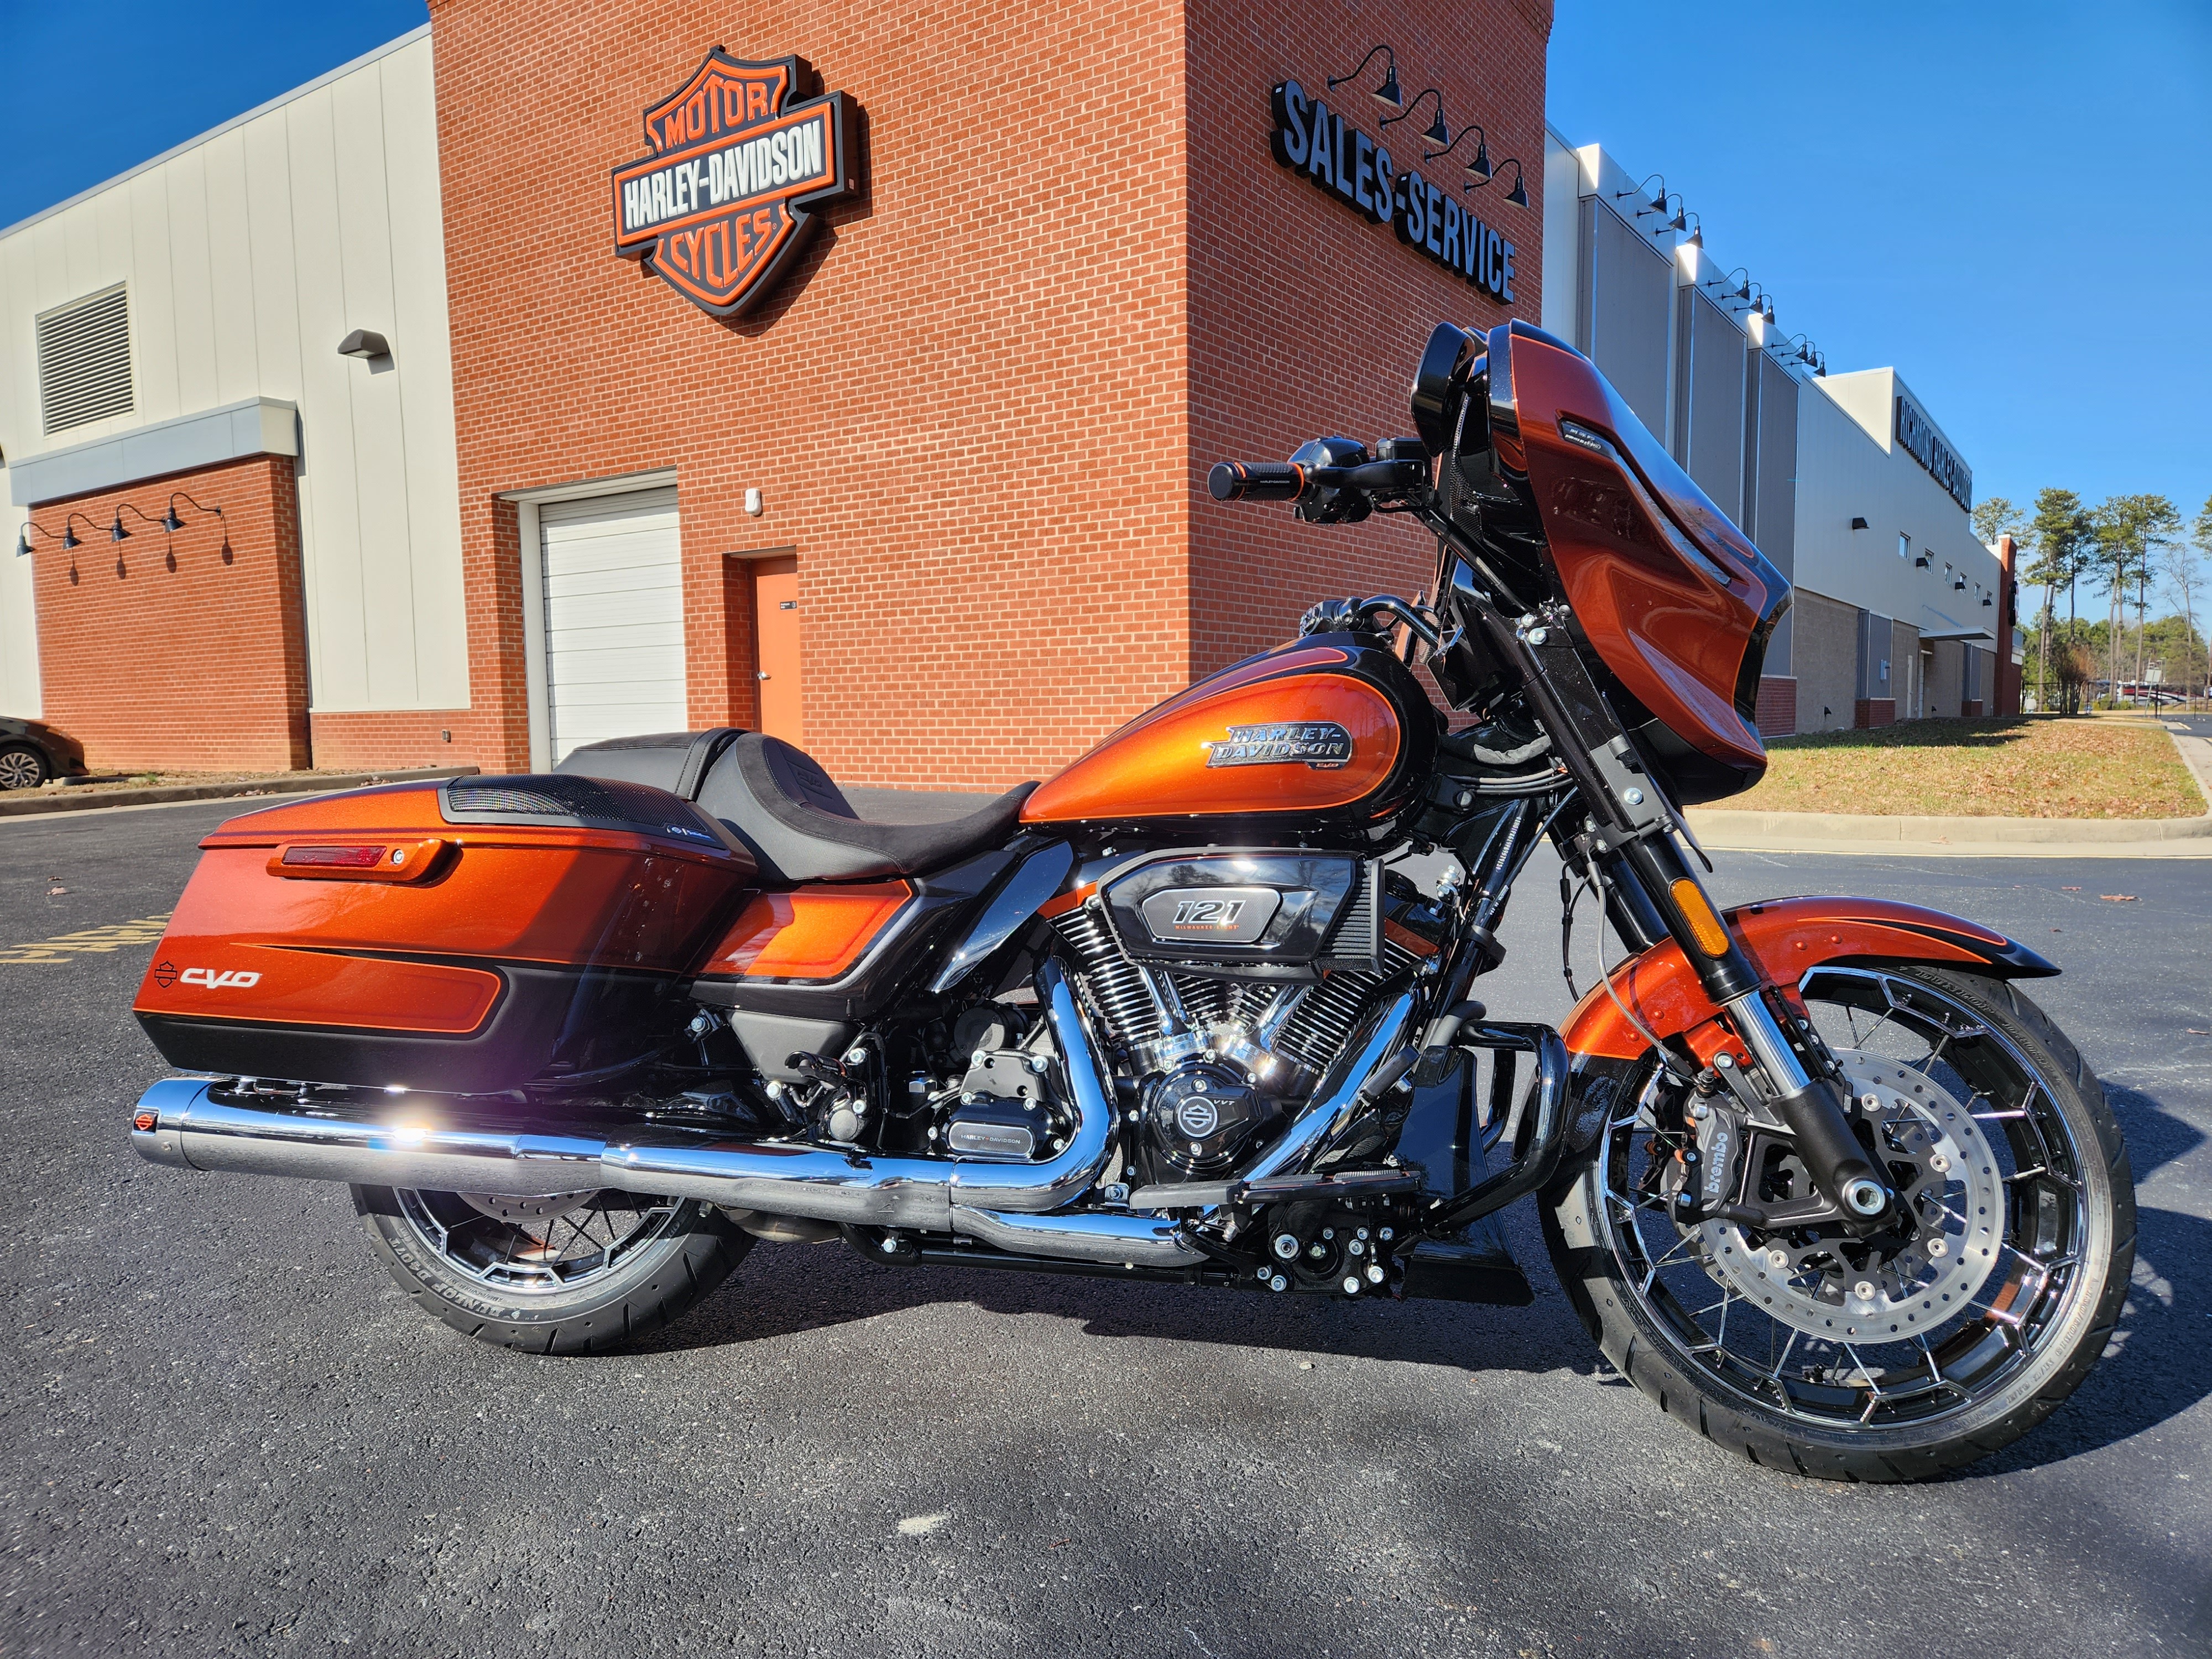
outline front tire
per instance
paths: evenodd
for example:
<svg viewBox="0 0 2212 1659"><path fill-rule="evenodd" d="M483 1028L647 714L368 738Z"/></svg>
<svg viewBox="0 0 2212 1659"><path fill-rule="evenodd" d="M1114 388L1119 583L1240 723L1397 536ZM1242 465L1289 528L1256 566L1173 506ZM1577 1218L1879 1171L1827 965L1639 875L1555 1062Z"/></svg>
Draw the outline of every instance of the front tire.
<svg viewBox="0 0 2212 1659"><path fill-rule="evenodd" d="M1910 1146L1918 1145L1932 1169L1894 1259L1805 1234L1762 1235L1711 1223L1684 1230L1655 1202L1654 1159L1672 1158L1661 1072L1650 1058L1616 1082L1595 1136L1547 1192L1541 1220L1562 1287L1607 1358L1666 1412L1753 1462L1818 1478L1878 1482L1922 1479L1974 1462L2019 1438L2058 1408L2100 1358L2119 1315L2133 1268L2135 1206L2128 1152L2100 1082L2045 1013L2008 981L1914 964L1814 969L1800 986L1816 1026L1841 1060L1892 1081L1894 1116L1872 1129L1910 1176ZM1915 1298L1957 1273L1959 1257L1986 1244L1994 1263L1953 1310ZM1964 1135L1935 1156L1927 1132L1964 1110ZM1862 1296L1879 1279L1881 1312L1869 1322Z"/></svg>
<svg viewBox="0 0 2212 1659"><path fill-rule="evenodd" d="M35 789L40 787L50 775L50 769L44 755L35 747L24 744L12 744L0 747L0 790Z"/></svg>
<svg viewBox="0 0 2212 1659"><path fill-rule="evenodd" d="M428 1312L478 1340L537 1353L586 1353L617 1348L668 1323L718 1287L754 1242L712 1205L606 1190L530 1199L356 1185L351 1191L374 1249L397 1283Z"/></svg>

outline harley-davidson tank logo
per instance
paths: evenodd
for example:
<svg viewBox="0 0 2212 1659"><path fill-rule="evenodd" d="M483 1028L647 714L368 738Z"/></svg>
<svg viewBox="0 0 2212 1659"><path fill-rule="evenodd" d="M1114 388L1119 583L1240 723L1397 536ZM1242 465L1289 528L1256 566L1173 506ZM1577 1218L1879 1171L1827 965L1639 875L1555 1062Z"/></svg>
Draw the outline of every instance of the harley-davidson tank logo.
<svg viewBox="0 0 2212 1659"><path fill-rule="evenodd" d="M643 123L652 155L612 170L617 253L647 261L647 268L692 302L715 316L738 313L761 299L803 247L816 222L811 211L858 192L858 125L842 92L787 102L807 78L805 64L797 57L762 63L737 60L716 47L680 90L645 112Z"/></svg>
<svg viewBox="0 0 2212 1659"><path fill-rule="evenodd" d="M1230 727L1227 738L1206 742L1208 768L1257 765L1303 763L1314 769L1332 769L1345 765L1353 756L1352 738L1343 726L1332 721L1285 722Z"/></svg>

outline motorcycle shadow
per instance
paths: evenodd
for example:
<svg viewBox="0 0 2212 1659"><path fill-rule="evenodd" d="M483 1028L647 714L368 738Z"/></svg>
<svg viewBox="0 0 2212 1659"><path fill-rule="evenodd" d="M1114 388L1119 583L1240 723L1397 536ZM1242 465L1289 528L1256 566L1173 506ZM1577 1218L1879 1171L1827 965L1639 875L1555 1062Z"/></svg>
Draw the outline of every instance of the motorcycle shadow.
<svg viewBox="0 0 2212 1659"><path fill-rule="evenodd" d="M883 1267L833 1245L764 1245L756 1249L722 1291L675 1327L641 1346L652 1351L678 1352L771 1340L807 1331L963 1304L992 1315L1069 1320L1090 1337L1197 1342L1308 1355L1445 1366L1465 1370L1596 1373L1603 1364L1552 1284L1539 1280L1535 1304L1520 1308L1430 1301L1354 1303L1322 1296L1172 1285L1126 1285L1103 1279L1054 1277L998 1270Z"/></svg>

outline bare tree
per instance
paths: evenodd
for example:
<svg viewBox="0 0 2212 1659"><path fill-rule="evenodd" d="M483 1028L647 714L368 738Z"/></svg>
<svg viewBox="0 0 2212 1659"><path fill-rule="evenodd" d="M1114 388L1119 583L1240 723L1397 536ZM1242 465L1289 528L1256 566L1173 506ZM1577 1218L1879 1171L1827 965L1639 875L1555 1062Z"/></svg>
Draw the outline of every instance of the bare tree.
<svg viewBox="0 0 2212 1659"><path fill-rule="evenodd" d="M2168 549L2165 573L2179 599L2185 623L2184 676L2190 709L2195 712L2198 692L2212 677L2212 663L2201 675L2195 665L2196 627L2192 597L2198 582L2197 560L2201 556L2212 556L2212 498L2209 498L2192 524L2191 541L2185 543L2177 538Z"/></svg>

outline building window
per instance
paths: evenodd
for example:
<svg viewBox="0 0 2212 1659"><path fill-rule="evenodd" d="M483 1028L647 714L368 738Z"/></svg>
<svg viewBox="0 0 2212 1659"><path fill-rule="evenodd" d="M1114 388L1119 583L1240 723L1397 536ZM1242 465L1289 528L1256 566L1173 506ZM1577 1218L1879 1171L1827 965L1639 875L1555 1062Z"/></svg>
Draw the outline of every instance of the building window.
<svg viewBox="0 0 2212 1659"><path fill-rule="evenodd" d="M1911 556L1911 539L1908 534L1900 533L1898 538L1897 552L1900 560L1909 560Z"/></svg>
<svg viewBox="0 0 2212 1659"><path fill-rule="evenodd" d="M126 285L121 283L44 313L35 319L36 347L44 431L52 434L133 410Z"/></svg>

